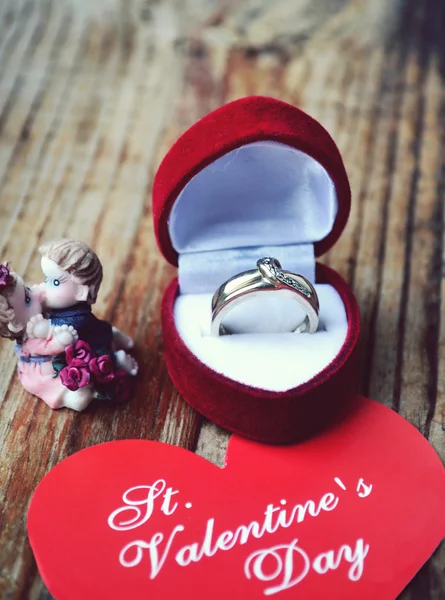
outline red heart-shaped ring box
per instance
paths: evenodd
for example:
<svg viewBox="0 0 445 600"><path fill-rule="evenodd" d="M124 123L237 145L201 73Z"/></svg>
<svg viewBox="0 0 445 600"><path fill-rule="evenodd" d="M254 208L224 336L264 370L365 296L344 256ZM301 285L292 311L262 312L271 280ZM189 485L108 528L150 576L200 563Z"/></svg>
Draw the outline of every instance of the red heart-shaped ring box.
<svg viewBox="0 0 445 600"><path fill-rule="evenodd" d="M298 441L331 422L347 405L354 391L356 363L354 359L359 335L360 319L356 301L347 283L334 270L316 262L316 258L332 247L344 229L350 209L350 187L341 156L331 136L316 120L289 104L268 97L247 97L230 103L207 115L183 134L166 155L156 174L153 192L153 205L155 232L160 250L170 263L178 266L178 277L168 287L163 298L162 317L166 363L172 380L185 400L208 419L233 432L264 443L288 443ZM320 300L320 328L314 335L289 333L290 319L295 319L295 303L288 305L274 294L244 304L229 314L238 328L245 326L249 333L216 337L210 335L211 299L216 289L233 275L255 268L257 259L271 256L277 258L285 270L301 274L314 283Z"/></svg>

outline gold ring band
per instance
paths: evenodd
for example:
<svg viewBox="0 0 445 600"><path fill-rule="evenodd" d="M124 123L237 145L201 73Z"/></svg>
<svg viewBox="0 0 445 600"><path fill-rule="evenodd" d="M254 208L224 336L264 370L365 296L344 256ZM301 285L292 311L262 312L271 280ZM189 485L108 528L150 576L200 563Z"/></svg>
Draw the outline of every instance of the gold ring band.
<svg viewBox="0 0 445 600"><path fill-rule="evenodd" d="M265 257L257 261L257 268L239 274L231 278L219 287L212 299L212 317L211 332L213 337L233 333L223 326L223 320L230 311L241 303L266 292L281 290L287 291L307 315L292 331L296 333L313 333L317 331L319 320L319 302L317 294L312 284L303 276L282 270L281 265L277 259Z"/></svg>

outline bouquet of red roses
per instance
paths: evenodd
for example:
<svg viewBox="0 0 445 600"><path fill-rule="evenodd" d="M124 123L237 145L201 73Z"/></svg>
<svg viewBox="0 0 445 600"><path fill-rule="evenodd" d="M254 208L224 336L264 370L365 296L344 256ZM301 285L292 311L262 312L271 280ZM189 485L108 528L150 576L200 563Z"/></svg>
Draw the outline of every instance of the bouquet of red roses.
<svg viewBox="0 0 445 600"><path fill-rule="evenodd" d="M127 401L131 395L132 388L130 375L124 370L117 367L114 355L106 351L94 352L88 343L82 340L78 340L52 359L52 363L55 373L55 377L59 376L64 386L73 391L93 383L97 398L104 400L113 400L119 402Z"/></svg>

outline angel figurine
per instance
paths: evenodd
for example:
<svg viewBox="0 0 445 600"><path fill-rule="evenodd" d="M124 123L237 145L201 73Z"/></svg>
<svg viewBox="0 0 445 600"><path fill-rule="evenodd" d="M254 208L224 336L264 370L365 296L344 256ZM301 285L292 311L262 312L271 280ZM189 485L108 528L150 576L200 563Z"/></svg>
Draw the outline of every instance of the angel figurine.
<svg viewBox="0 0 445 600"><path fill-rule="evenodd" d="M94 316L91 306L96 300L102 279L102 266L96 254L83 242L60 238L40 247L42 269L45 276L45 282L30 288L25 285L22 278L11 269L8 263L0 266L0 337L15 339L19 375L23 388L45 401L52 408L68 407L78 411L84 410L94 398L121 401L127 400L131 392L131 377L137 374L138 366L135 359L126 351L133 347L133 340L108 323Z"/></svg>

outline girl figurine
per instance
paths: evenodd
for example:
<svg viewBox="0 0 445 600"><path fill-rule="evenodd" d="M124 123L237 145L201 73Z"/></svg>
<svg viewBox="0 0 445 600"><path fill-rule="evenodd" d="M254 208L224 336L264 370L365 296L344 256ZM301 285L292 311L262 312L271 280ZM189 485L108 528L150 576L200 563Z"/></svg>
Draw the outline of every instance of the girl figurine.
<svg viewBox="0 0 445 600"><path fill-rule="evenodd" d="M30 289L25 286L22 279L5 264L0 266L0 336L17 340L16 349L19 359L19 376L26 390L42 399L52 408L68 407L77 410L84 410L94 397L107 400L124 401L130 397L130 378L137 374L138 364L125 350L133 347L133 341L108 323L97 318L92 313L91 306L96 300L102 277L102 266L96 254L83 242L61 239L46 244L40 248L42 269L45 276L45 282Z"/></svg>
<svg viewBox="0 0 445 600"><path fill-rule="evenodd" d="M66 325L52 327L41 315L42 307L39 294L25 285L22 278L11 270L8 263L0 266L0 337L8 338L16 341L15 351L18 357L18 373L23 387L30 393L40 398L52 408L68 407L77 410L83 410L93 399L93 389L91 384L75 390L68 389L56 375L52 364L53 358L77 341L77 333L74 328Z"/></svg>

